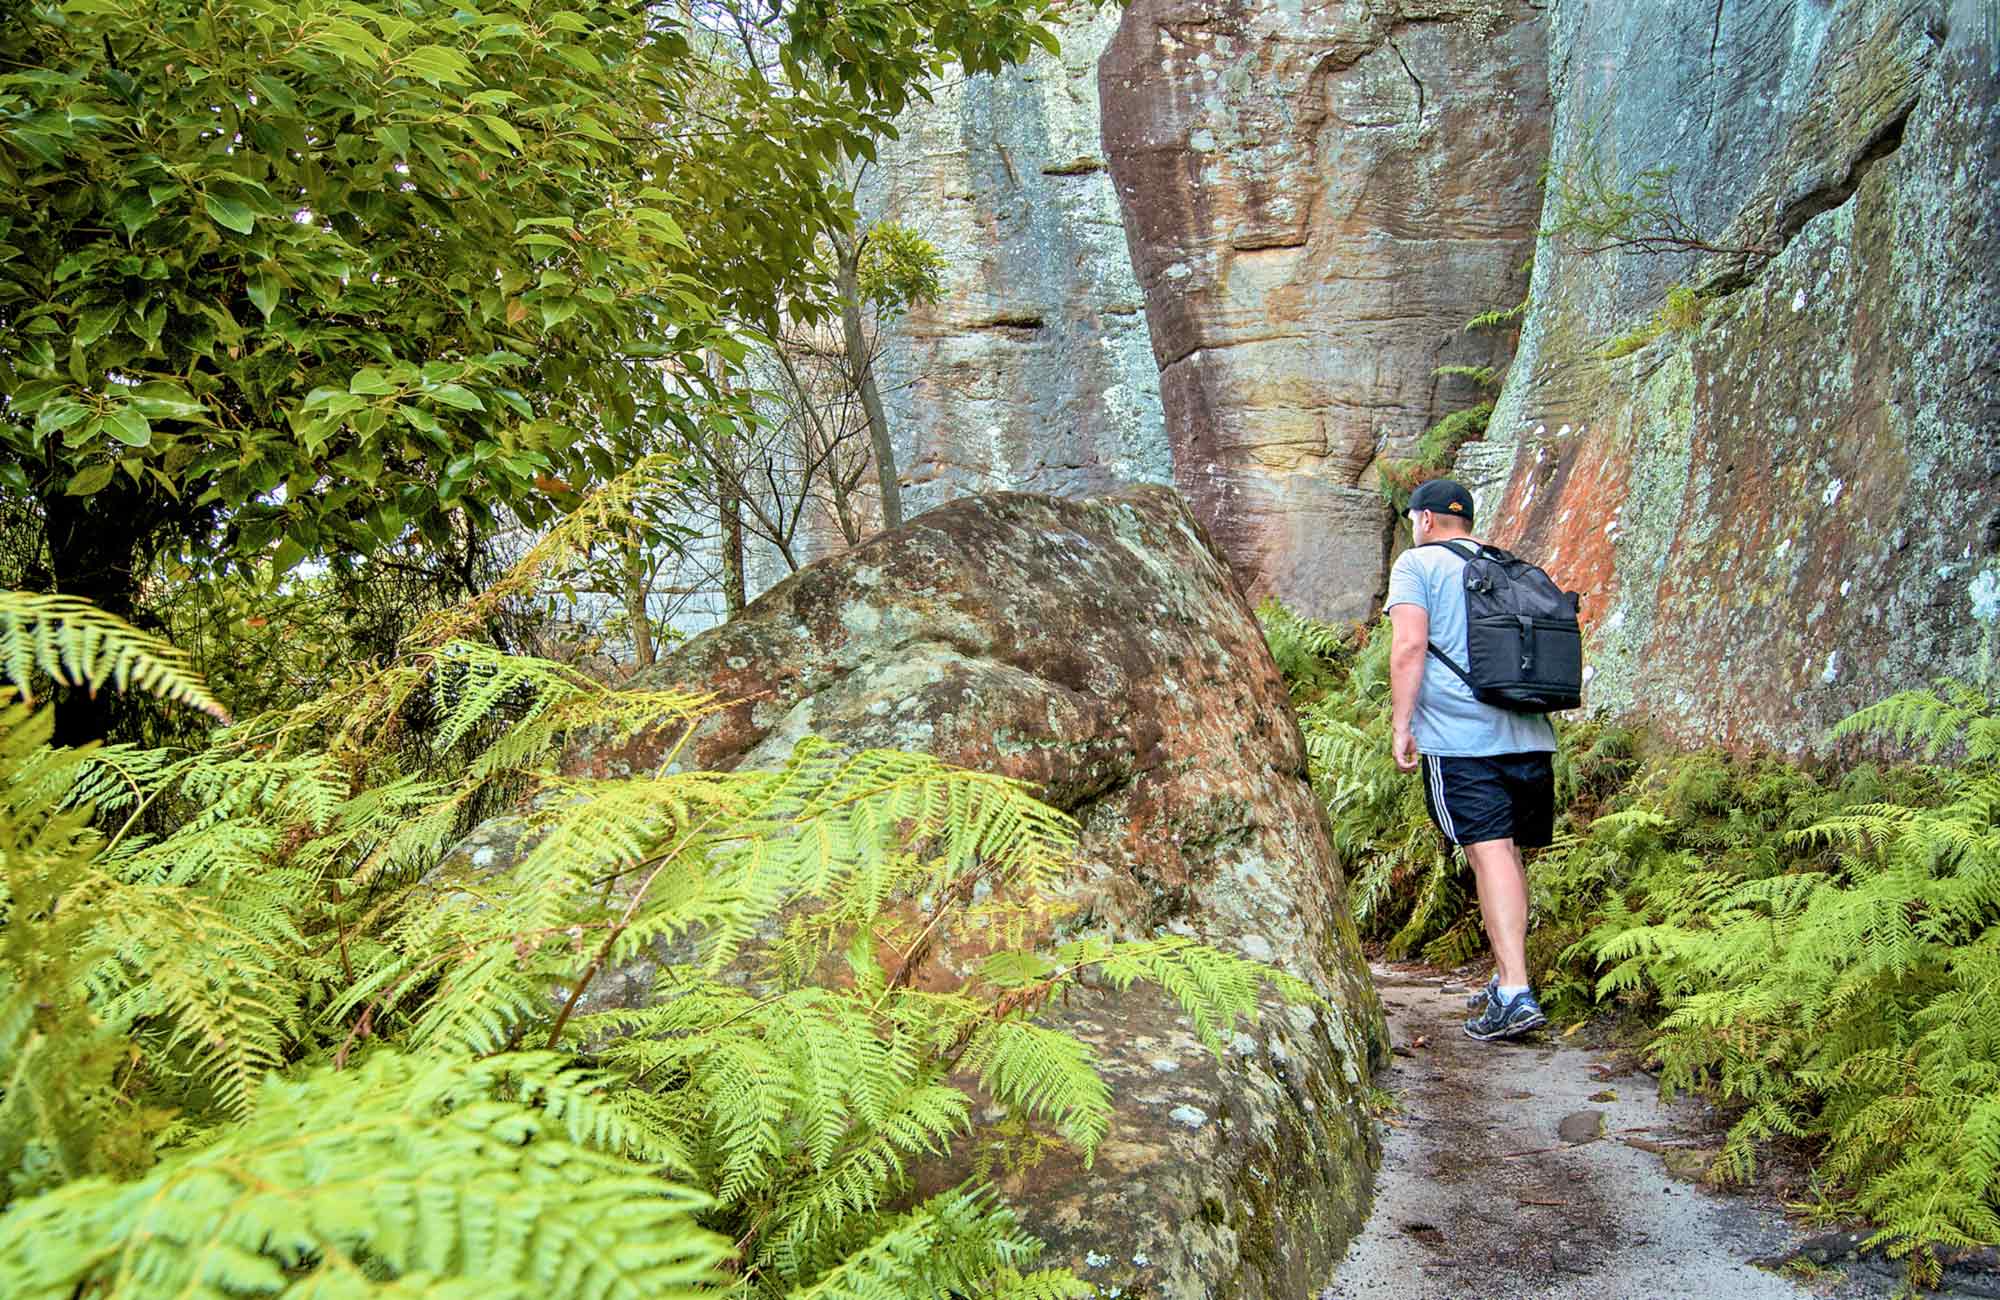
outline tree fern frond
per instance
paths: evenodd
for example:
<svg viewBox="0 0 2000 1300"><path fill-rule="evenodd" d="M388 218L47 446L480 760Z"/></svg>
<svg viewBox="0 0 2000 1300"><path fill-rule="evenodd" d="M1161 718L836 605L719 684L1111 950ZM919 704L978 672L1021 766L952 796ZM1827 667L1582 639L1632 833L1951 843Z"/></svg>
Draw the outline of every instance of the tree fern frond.
<svg viewBox="0 0 2000 1300"><path fill-rule="evenodd" d="M967 1066L979 1070L982 1084L999 1101L1052 1120L1064 1137L1079 1148L1088 1166L1098 1143L1108 1131L1112 1107L1109 1090L1097 1070L1095 1057L1088 1047L1070 1035L1018 1020L1004 1020L980 1032L964 1059Z"/></svg>
<svg viewBox="0 0 2000 1300"><path fill-rule="evenodd" d="M1930 690L1911 690L1898 693L1858 711L1836 724L1831 733L1836 740L1857 736L1880 736L1916 746L1925 758L1932 758L1963 738L1977 723L1991 724L1995 709L1984 693L1961 681L1946 678Z"/></svg>
<svg viewBox="0 0 2000 1300"><path fill-rule="evenodd" d="M194 707L226 723L230 717L194 672L186 656L172 646L73 596L0 590L0 674L27 697L37 670L60 684L95 691L109 684L119 690L136 688L160 698Z"/></svg>
<svg viewBox="0 0 2000 1300"><path fill-rule="evenodd" d="M644 1300L697 1296L721 1284L728 1243L695 1223L707 1200L616 1156L577 1143L547 1111L505 1097L507 1082L543 1098L562 1088L560 1065L542 1057L427 1065L379 1052L353 1073L320 1072L265 1087L266 1103L254 1120L130 1183L79 1180L0 1217L0 1292L25 1299L64 1297L117 1282L120 1295L226 1297L308 1280L309 1290L344 1284L372 1297L376 1279L453 1278L513 1293L524 1282L567 1294L570 1280L588 1272L596 1295ZM43 1249L56 1231L72 1248Z"/></svg>

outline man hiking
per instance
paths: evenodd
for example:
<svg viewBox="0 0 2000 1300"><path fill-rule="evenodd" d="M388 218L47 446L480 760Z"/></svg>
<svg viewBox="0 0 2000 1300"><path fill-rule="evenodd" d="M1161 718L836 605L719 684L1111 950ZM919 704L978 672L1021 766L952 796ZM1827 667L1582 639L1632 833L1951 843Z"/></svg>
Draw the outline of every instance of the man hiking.
<svg viewBox="0 0 2000 1300"><path fill-rule="evenodd" d="M1419 484L1407 508L1415 544L1397 559L1390 574L1385 605L1392 624L1391 673L1395 762L1403 771L1422 771L1429 813L1448 842L1462 849L1474 874L1482 920L1495 957L1496 975L1467 1005L1476 1012L1463 1026L1468 1036L1485 1041L1513 1038L1546 1024L1546 1017L1529 984L1524 948L1528 914L1526 881L1520 849L1548 845L1553 829L1555 731L1547 716L1483 704L1454 666L1469 663L1465 568L1480 544L1472 537L1474 501L1461 484L1440 478Z"/></svg>

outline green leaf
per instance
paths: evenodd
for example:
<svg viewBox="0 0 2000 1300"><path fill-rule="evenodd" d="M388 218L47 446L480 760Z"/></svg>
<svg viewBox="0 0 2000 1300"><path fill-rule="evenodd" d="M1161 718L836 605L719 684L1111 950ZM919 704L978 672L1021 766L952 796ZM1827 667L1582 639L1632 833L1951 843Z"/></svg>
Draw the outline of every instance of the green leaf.
<svg viewBox="0 0 2000 1300"><path fill-rule="evenodd" d="M287 115L298 114L299 104L291 89L283 82L271 76L257 75L251 78L251 84L261 98L272 107Z"/></svg>
<svg viewBox="0 0 2000 1300"><path fill-rule="evenodd" d="M443 437L447 435L445 427L430 411L419 405L407 403L399 407L399 413L407 424L428 435Z"/></svg>
<svg viewBox="0 0 2000 1300"><path fill-rule="evenodd" d="M58 381L45 379L27 382L14 389L9 398L10 404L15 410L23 414L32 414L43 406L60 398L68 391L67 386Z"/></svg>
<svg viewBox="0 0 2000 1300"><path fill-rule="evenodd" d="M207 408L193 397L179 382L156 380L141 384L130 397L131 406L149 418L158 419L198 420L207 417Z"/></svg>
<svg viewBox="0 0 2000 1300"><path fill-rule="evenodd" d="M166 316L166 303L157 301L153 306L140 315L136 321L128 321L128 327L147 343L150 352L159 352Z"/></svg>
<svg viewBox="0 0 2000 1300"><path fill-rule="evenodd" d="M210 192L204 198L205 208L211 218L224 227L242 234L251 234L255 223L255 213L247 204L233 197Z"/></svg>
<svg viewBox="0 0 2000 1300"><path fill-rule="evenodd" d="M104 430L121 443L134 447L145 447L151 443L152 429L147 417L132 405L128 404L120 407L106 416L103 424Z"/></svg>
<svg viewBox="0 0 2000 1300"><path fill-rule="evenodd" d="M56 137L42 131L19 129L10 132L10 137L13 142L29 150L51 166L61 167L65 160L65 149ZM68 137L68 132L63 132L64 139Z"/></svg>
<svg viewBox="0 0 2000 1300"><path fill-rule="evenodd" d="M74 449L89 446L102 430L103 422L101 418L94 417L77 424L72 425L63 431L62 442L65 449Z"/></svg>
<svg viewBox="0 0 2000 1300"><path fill-rule="evenodd" d="M288 535L281 539L272 561L273 577L282 577L293 569L305 558L306 552L304 547L294 538Z"/></svg>
<svg viewBox="0 0 2000 1300"><path fill-rule="evenodd" d="M479 120L500 139L520 153L526 154L527 150L526 142L514 126L498 115L486 114L480 115Z"/></svg>
<svg viewBox="0 0 2000 1300"><path fill-rule="evenodd" d="M109 306L84 309L78 316L78 325L73 337L78 346L87 346L99 340L113 328L125 310L124 305L120 303Z"/></svg>
<svg viewBox="0 0 2000 1300"><path fill-rule="evenodd" d="M90 409L75 400L64 399L44 405L36 417L34 428L38 437L70 428L88 416Z"/></svg>
<svg viewBox="0 0 2000 1300"><path fill-rule="evenodd" d="M280 297L281 286L278 277L265 271L258 271L249 277L247 287L248 297L268 322Z"/></svg>
<svg viewBox="0 0 2000 1300"><path fill-rule="evenodd" d="M299 409L303 413L324 409L330 416L339 416L367 405L360 398L343 389L323 385L313 390Z"/></svg>
<svg viewBox="0 0 2000 1300"><path fill-rule="evenodd" d="M351 378L348 389L351 394L364 395L388 395L397 391L395 385L390 382L380 369L368 367L358 372Z"/></svg>
<svg viewBox="0 0 2000 1300"><path fill-rule="evenodd" d="M71 478L65 488L65 494L73 496L89 496L101 490L111 482L116 467L108 461L89 465Z"/></svg>
<svg viewBox="0 0 2000 1300"><path fill-rule="evenodd" d="M588 76L595 76L602 73L603 65L589 50L580 46L563 45L555 48L556 57L572 67Z"/></svg>
<svg viewBox="0 0 2000 1300"><path fill-rule="evenodd" d="M410 51L401 61L425 81L441 85L467 85L473 80L469 62L459 52L433 44L420 46Z"/></svg>
<svg viewBox="0 0 2000 1300"><path fill-rule="evenodd" d="M442 403L462 410L479 411L485 410L485 404L477 395L460 385L448 383L437 387L430 395Z"/></svg>

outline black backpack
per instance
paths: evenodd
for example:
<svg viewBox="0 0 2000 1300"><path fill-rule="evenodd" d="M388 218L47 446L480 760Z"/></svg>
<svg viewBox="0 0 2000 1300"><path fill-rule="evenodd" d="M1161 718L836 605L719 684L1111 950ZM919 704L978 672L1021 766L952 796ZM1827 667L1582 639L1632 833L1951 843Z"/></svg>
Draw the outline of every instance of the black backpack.
<svg viewBox="0 0 2000 1300"><path fill-rule="evenodd" d="M1476 543L1471 555L1449 540L1424 544L1445 546L1466 559L1463 578L1467 615L1467 665L1458 665L1432 641L1428 651L1459 676L1482 703L1517 712L1546 713L1576 708L1581 704L1582 664L1579 593L1561 590L1543 569L1496 547Z"/></svg>

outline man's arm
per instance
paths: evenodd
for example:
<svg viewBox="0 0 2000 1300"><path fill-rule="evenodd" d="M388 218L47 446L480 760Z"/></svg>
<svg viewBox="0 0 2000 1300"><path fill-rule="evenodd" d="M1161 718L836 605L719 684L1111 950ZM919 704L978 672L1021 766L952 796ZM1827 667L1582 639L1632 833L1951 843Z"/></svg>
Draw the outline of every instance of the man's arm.
<svg viewBox="0 0 2000 1300"><path fill-rule="evenodd" d="M1421 604L1401 603L1390 606L1388 613L1393 627L1390 657L1390 680L1392 692L1393 754L1398 767L1406 771L1416 770L1418 763L1417 749L1410 729L1413 714L1422 685L1428 641L1428 612Z"/></svg>

